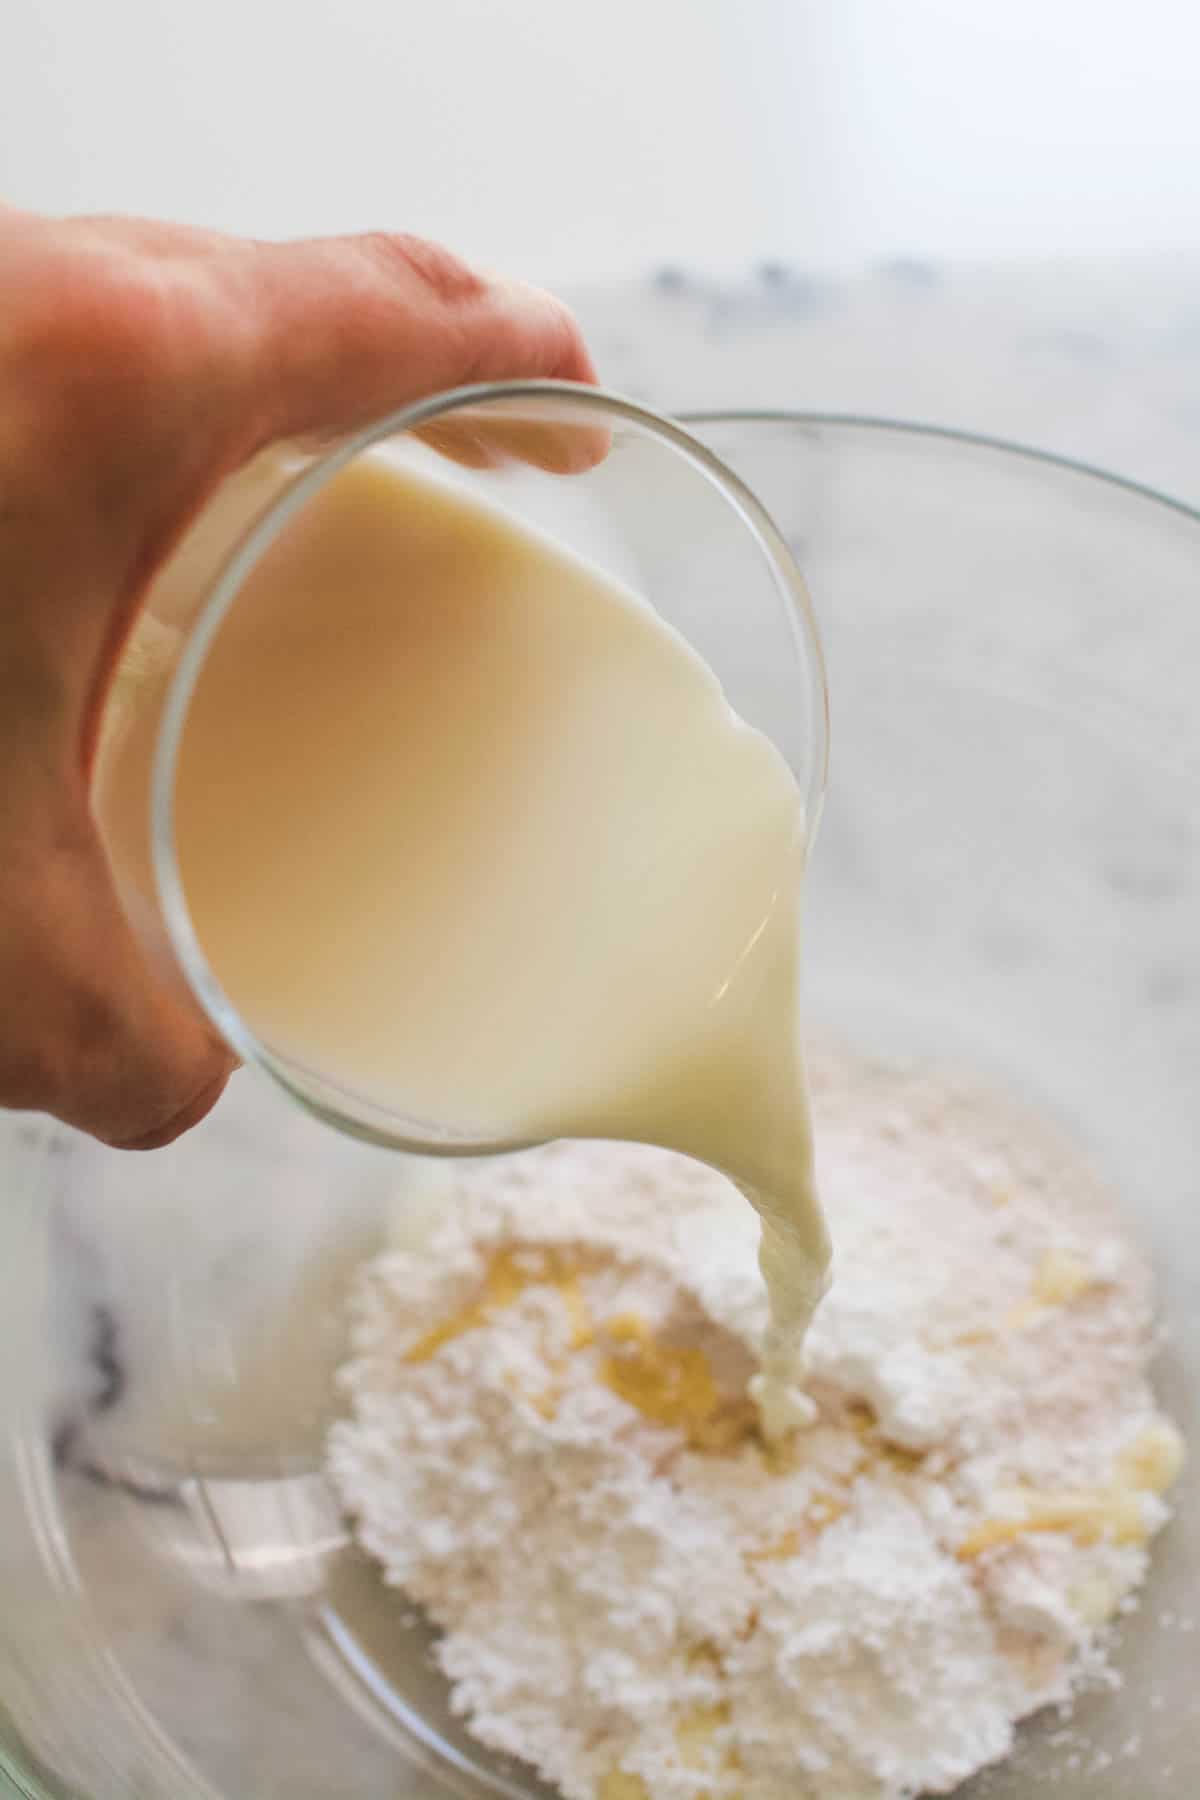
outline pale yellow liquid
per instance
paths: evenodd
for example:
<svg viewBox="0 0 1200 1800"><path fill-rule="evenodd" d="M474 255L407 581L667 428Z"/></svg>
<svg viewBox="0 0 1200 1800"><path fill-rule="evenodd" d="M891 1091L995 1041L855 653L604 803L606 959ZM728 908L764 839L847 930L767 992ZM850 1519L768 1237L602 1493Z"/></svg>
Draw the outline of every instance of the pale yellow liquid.
<svg viewBox="0 0 1200 1800"><path fill-rule="evenodd" d="M182 880L200 942L217 978L248 1025L272 1050L423 1127L452 1128L488 1144L576 1135L643 1140L692 1155L728 1173L759 1208L774 1321L759 1399L773 1436L794 1420L799 1342L823 1287L829 1251L813 1188L810 1134L798 1036L798 900L806 846L799 791L780 753L732 714L711 671L635 594L458 487L380 460L361 460L330 484L260 563L221 631L197 687L180 750L176 834Z"/></svg>

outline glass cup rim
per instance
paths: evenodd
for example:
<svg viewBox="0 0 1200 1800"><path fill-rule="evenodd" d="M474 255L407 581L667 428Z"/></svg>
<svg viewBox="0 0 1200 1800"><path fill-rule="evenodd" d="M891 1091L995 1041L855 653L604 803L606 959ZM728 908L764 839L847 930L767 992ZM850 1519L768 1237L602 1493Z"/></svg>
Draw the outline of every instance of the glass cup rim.
<svg viewBox="0 0 1200 1800"><path fill-rule="evenodd" d="M487 1142L405 1128L387 1109L306 1068L303 1082L249 1027L209 966L191 919L178 862L175 823L175 774L188 708L207 655L248 574L275 538L315 495L355 458L386 440L420 428L453 411L537 400L579 404L668 444L721 493L754 539L782 599L807 693L806 780L801 799L809 843L819 820L828 766L829 704L824 656L811 598L786 540L755 493L712 450L676 420L607 389L563 380L538 379L468 384L422 398L375 421L325 453L288 483L226 556L194 621L171 679L159 727L151 771L150 828L152 866L160 909L175 960L201 1009L242 1061L263 1069L307 1111L344 1132L385 1146L426 1155L481 1155L526 1147L517 1141Z"/></svg>

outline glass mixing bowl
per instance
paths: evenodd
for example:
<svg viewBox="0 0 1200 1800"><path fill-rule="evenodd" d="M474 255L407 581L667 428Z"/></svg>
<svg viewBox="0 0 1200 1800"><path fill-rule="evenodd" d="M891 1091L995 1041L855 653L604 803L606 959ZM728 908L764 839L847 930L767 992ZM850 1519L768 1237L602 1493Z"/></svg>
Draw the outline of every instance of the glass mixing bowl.
<svg viewBox="0 0 1200 1800"><path fill-rule="evenodd" d="M761 498L802 561L826 635L834 713L833 777L808 889L807 995L811 1025L871 1052L951 1063L1009 1089L1061 1123L1107 1173L1156 1258L1168 1331L1157 1372L1162 1401L1195 1437L1200 1386L1200 754L1200 516L1144 490L1068 464L981 440L864 420L731 415L689 422ZM450 1714L420 1626L354 1549L320 1472L347 1274L387 1230L417 1229L438 1194L428 1166L329 1132L248 1071L204 1125L172 1149L139 1159L108 1152L38 1119L6 1123L0 1213L0 1791L61 1800L313 1800L540 1794L525 1772L478 1751ZM1081 1701L1067 1742L1056 1716L1027 1728L1016 1758L968 1788L973 1800L1174 1800L1200 1791L1195 1621L1200 1613L1200 1474L1194 1457L1140 1609L1121 1626L1121 1688ZM734 591L705 622L713 644L725 632L752 682ZM687 528L663 505L662 531Z"/></svg>

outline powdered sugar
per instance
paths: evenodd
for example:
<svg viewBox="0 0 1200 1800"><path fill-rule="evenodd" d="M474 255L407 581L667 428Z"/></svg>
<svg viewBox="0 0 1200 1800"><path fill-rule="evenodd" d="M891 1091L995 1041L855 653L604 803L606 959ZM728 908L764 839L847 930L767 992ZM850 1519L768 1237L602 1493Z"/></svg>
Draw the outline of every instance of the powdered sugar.
<svg viewBox="0 0 1200 1800"><path fill-rule="evenodd" d="M994 1103L937 1082L826 1057L813 1070L819 1175L836 1247L834 1284L809 1338L808 1384L819 1418L784 1457L762 1445L747 1394L767 1321L753 1214L732 1188L703 1167L642 1147L571 1143L456 1172L430 1243L391 1248L362 1273L354 1298L354 1359L342 1374L350 1412L331 1434L329 1464L366 1547L443 1630L437 1653L471 1729L486 1744L530 1761L571 1800L881 1800L949 1789L1011 1747L1013 1722L1103 1668L1106 1623L1145 1571L1146 1539L1163 1523L1177 1445L1145 1386L1151 1304L1146 1271L1103 1192L1074 1159Z"/></svg>

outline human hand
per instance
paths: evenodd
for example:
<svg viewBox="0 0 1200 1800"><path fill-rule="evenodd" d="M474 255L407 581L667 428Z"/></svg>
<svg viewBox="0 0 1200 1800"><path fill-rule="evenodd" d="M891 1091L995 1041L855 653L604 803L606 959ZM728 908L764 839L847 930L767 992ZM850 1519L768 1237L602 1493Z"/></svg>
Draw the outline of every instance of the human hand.
<svg viewBox="0 0 1200 1800"><path fill-rule="evenodd" d="M115 218L55 221L0 207L0 949L0 1106L43 1110L113 1145L143 1149L165 1144L202 1118L219 1096L234 1064L226 1045L152 972L121 910L88 800L100 716L118 658L152 577L219 482L275 440L343 435L423 395L469 381L542 376L591 381L594 370L570 314L540 291L476 275L438 246L391 234L273 246L155 222Z"/></svg>

